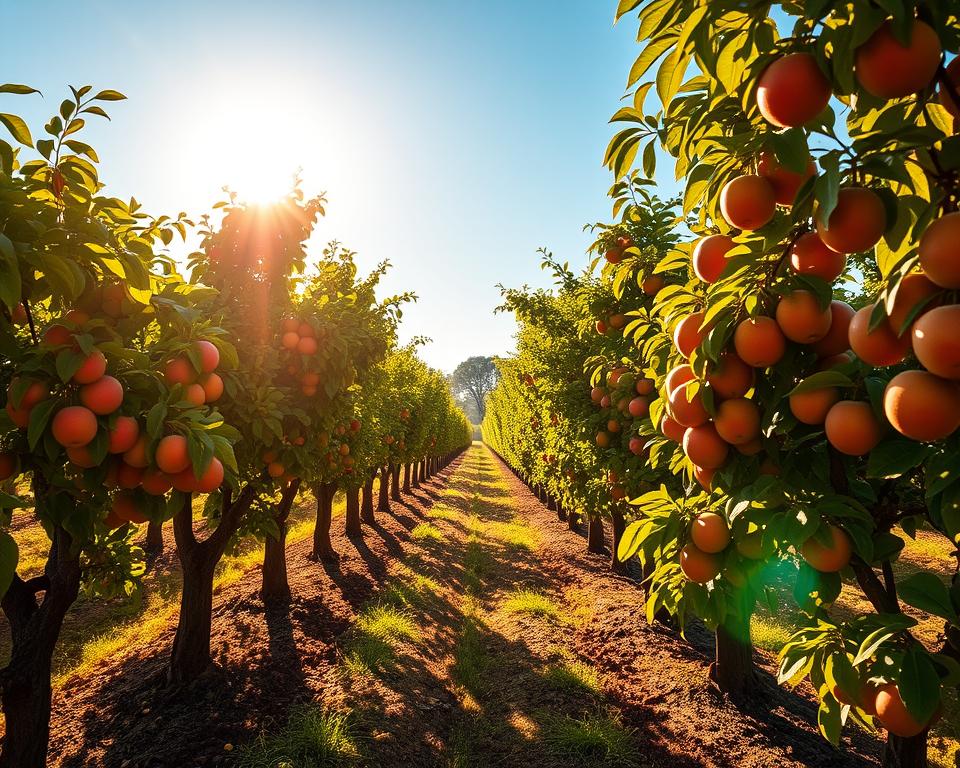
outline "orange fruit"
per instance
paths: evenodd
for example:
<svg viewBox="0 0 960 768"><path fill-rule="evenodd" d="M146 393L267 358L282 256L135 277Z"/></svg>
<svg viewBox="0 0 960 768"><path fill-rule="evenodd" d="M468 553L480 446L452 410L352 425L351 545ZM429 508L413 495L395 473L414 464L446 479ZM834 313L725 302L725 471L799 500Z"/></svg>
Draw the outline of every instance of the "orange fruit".
<svg viewBox="0 0 960 768"><path fill-rule="evenodd" d="M869 403L856 401L840 401L831 407L824 422L827 440L839 452L853 456L862 456L868 453L879 443L883 433L881 424L875 415Z"/></svg>
<svg viewBox="0 0 960 768"><path fill-rule="evenodd" d="M774 192L775 199L778 204L786 206L792 206L800 189L806 181L816 175L816 166L810 157L804 173L798 173L790 170L781 165L773 152L764 151L760 156L757 167L757 173L769 183Z"/></svg>
<svg viewBox="0 0 960 768"><path fill-rule="evenodd" d="M141 468L147 467L149 463L146 451L148 441L146 434L140 434L131 447L123 453L123 461L129 465Z"/></svg>
<svg viewBox="0 0 960 768"><path fill-rule="evenodd" d="M708 372L707 381L718 398L725 399L743 397L754 384L754 370L738 357L734 352L726 351L719 355L719 359Z"/></svg>
<svg viewBox="0 0 960 768"><path fill-rule="evenodd" d="M667 438L677 443L682 443L686 428L668 415L664 415L661 421L660 430Z"/></svg>
<svg viewBox="0 0 960 768"><path fill-rule="evenodd" d="M683 450L692 463L706 469L716 469L723 465L729 453L729 445L718 433L713 423L708 422L697 426L689 427L684 434L683 441Z"/></svg>
<svg viewBox="0 0 960 768"><path fill-rule="evenodd" d="M722 401L718 406L714 420L714 425L717 432L723 440L732 445L738 445L748 443L760 437L761 415L758 406L752 401L745 398L735 398Z"/></svg>
<svg viewBox="0 0 960 768"><path fill-rule="evenodd" d="M141 485L145 492L152 495L164 495L173 488L173 482L171 477L158 470L151 468L144 470L141 481Z"/></svg>
<svg viewBox="0 0 960 768"><path fill-rule="evenodd" d="M635 418L642 418L647 416L649 412L649 402L645 397L638 396L638 397L631 399L627 409L630 415Z"/></svg>
<svg viewBox="0 0 960 768"><path fill-rule="evenodd" d="M827 107L831 94L831 85L812 55L805 53L792 53L776 59L764 69L759 79L756 97L758 107L763 117L773 125L782 128L800 126L814 119Z"/></svg>
<svg viewBox="0 0 960 768"><path fill-rule="evenodd" d="M66 448L74 448L84 446L90 443L96 435L98 425L95 413L83 406L67 406L58 411L52 420L52 433L55 440L62 446Z"/></svg>
<svg viewBox="0 0 960 768"><path fill-rule="evenodd" d="M109 431L109 435L108 452L112 454L124 453L131 449L136 443L140 433L139 425L135 418L128 416L119 416L115 421L113 426Z"/></svg>
<svg viewBox="0 0 960 768"><path fill-rule="evenodd" d="M722 560L718 556L702 552L692 543L687 543L680 552L680 568L688 580L698 583L705 584L713 580L721 572Z"/></svg>
<svg viewBox="0 0 960 768"><path fill-rule="evenodd" d="M645 295L654 296L664 287L665 283L664 279L659 275L651 275L644 279L641 285L641 289Z"/></svg>
<svg viewBox="0 0 960 768"><path fill-rule="evenodd" d="M786 344L784 336L776 322L771 318L762 316L755 318L749 318L743 321L738 325L734 335L734 344L737 354L746 364L756 368L767 368L777 363L784 356Z"/></svg>
<svg viewBox="0 0 960 768"><path fill-rule="evenodd" d="M667 395L671 395L675 389L697 378L689 364L683 364L673 368L666 376L664 387Z"/></svg>
<svg viewBox="0 0 960 768"><path fill-rule="evenodd" d="M823 339L829 331L832 320L832 314L829 308L824 309L820 305L816 295L809 291L800 289L782 297L776 308L776 321L784 335L790 340L804 344L809 344Z"/></svg>
<svg viewBox="0 0 960 768"><path fill-rule="evenodd" d="M157 445L154 458L155 463L160 470L169 475L175 475L187 468L190 464L187 439L181 435L169 435L162 438Z"/></svg>
<svg viewBox="0 0 960 768"><path fill-rule="evenodd" d="M917 319L912 328L912 347L919 362L931 373L944 378L956 380L960 378L960 305L953 304L934 308Z"/></svg>
<svg viewBox="0 0 960 768"><path fill-rule="evenodd" d="M855 313L849 324L849 340L851 349L863 361L874 366L887 366L897 364L905 358L910 348L910 336L897 337L887 321L883 321L872 332L869 327L870 321L875 305L868 305Z"/></svg>
<svg viewBox="0 0 960 768"><path fill-rule="evenodd" d="M886 213L883 203L878 195L870 189L855 187L848 187L840 190L835 208L825 223L818 214L816 222L818 234L825 245L836 252L845 254L871 250L881 238L886 228Z"/></svg>
<svg viewBox="0 0 960 768"><path fill-rule="evenodd" d="M107 366L107 362L103 353L98 350L94 350L94 352L87 356L72 377L73 382L79 384L90 384L98 380L103 377Z"/></svg>
<svg viewBox="0 0 960 768"><path fill-rule="evenodd" d="M876 695L874 704L877 718L880 722L891 734L904 738L916 736L924 731L930 724L918 721L910 714L900 695L897 685L891 683L881 687Z"/></svg>
<svg viewBox="0 0 960 768"><path fill-rule="evenodd" d="M92 383L84 385L80 388L79 397L82 404L98 415L107 415L113 413L121 406L124 395L123 387L115 377L105 375Z"/></svg>
<svg viewBox="0 0 960 768"><path fill-rule="evenodd" d="M300 335L295 331L287 331L282 334L281 339L281 346L285 349L291 350L296 349L300 341Z"/></svg>
<svg viewBox="0 0 960 768"><path fill-rule="evenodd" d="M942 288L955 289L960 288L960 212L952 212L944 215L932 222L925 231L920 240L918 249L920 266L931 281ZM960 59L955 59L951 64L952 68Z"/></svg>
<svg viewBox="0 0 960 768"><path fill-rule="evenodd" d="M843 569L849 562L852 556L852 544L849 536L843 529L828 523L826 526L830 535L831 544L824 544L815 536L808 539L801 547L800 554L809 565L820 572L835 572Z"/></svg>
<svg viewBox="0 0 960 768"><path fill-rule="evenodd" d="M121 462L117 469L116 476L116 482L118 487L130 490L136 488L141 485L144 472L142 468L129 465L125 463Z"/></svg>
<svg viewBox="0 0 960 768"><path fill-rule="evenodd" d="M199 380L199 384L202 388L204 393L204 403L210 403L215 402L222 396L224 389L224 385L221 377L215 373L210 373Z"/></svg>
<svg viewBox="0 0 960 768"><path fill-rule="evenodd" d="M194 342L193 346L199 355L201 363L200 367L201 373L210 373L216 369L219 364L220 354L218 349L212 342L205 340L199 340Z"/></svg>
<svg viewBox="0 0 960 768"><path fill-rule="evenodd" d="M169 384L181 384L186 385L194 381L196 377L195 371L187 359L183 357L179 357L169 360L165 366L164 375L165 381Z"/></svg>
<svg viewBox="0 0 960 768"><path fill-rule="evenodd" d="M595 439L596 445L601 448L605 448L609 447L611 440L609 433L603 431L596 433Z"/></svg>
<svg viewBox="0 0 960 768"><path fill-rule="evenodd" d="M682 319L677 325L674 332L674 344L683 357L689 358L692 353L703 341L706 336L707 329L700 329L705 316L703 312L694 312Z"/></svg>
<svg viewBox="0 0 960 768"><path fill-rule="evenodd" d="M829 283L834 282L844 271L846 264L846 256L827 247L816 232L807 232L799 238L793 245L790 252L790 267L797 274L819 277Z"/></svg>
<svg viewBox="0 0 960 768"><path fill-rule="evenodd" d="M881 99L902 98L926 89L935 77L940 64L942 49L936 33L926 22L914 19L906 46L897 37L891 21L884 22L867 41L857 48L855 55L855 74L862 87L869 93Z"/></svg>
<svg viewBox="0 0 960 768"><path fill-rule="evenodd" d="M704 424L710 418L703 404L701 395L699 391L688 398L687 386L679 386L668 397L668 410L673 419L685 427L692 427Z"/></svg>
<svg viewBox="0 0 960 768"><path fill-rule="evenodd" d="M838 300L832 300L829 308L831 319L830 327L826 335L811 346L819 357L830 357L844 353L849 349L849 326L855 312L851 306L845 302Z"/></svg>
<svg viewBox="0 0 960 768"><path fill-rule="evenodd" d="M774 189L766 179L758 175L749 174L732 179L722 188L720 198L720 209L725 220L732 226L742 230L757 230L769 223L775 215L777 202Z"/></svg>
<svg viewBox="0 0 960 768"><path fill-rule="evenodd" d="M789 408L796 419L804 424L813 425L823 424L830 409L840 400L840 391L833 387L826 387L795 394L789 395Z"/></svg>
<svg viewBox="0 0 960 768"><path fill-rule="evenodd" d="M713 234L703 238L697 242L692 255L692 263L694 271L697 277L704 282L711 284L718 280L726 265L726 254L733 248L735 244L732 238L726 235Z"/></svg>
<svg viewBox="0 0 960 768"><path fill-rule="evenodd" d="M911 439L922 442L933 442L949 437L960 425L960 389L956 382L944 379L926 371L910 370L898 374L892 378L885 389L883 401L885 415L893 427L901 434Z"/></svg>
<svg viewBox="0 0 960 768"><path fill-rule="evenodd" d="M707 554L715 554L723 551L729 544L731 540L730 530L724 517L714 512L704 512L697 516L693 522L691 529L691 539L698 549Z"/></svg>
<svg viewBox="0 0 960 768"><path fill-rule="evenodd" d="M705 490L710 491L713 487L713 481L716 471L717 470L700 467L695 465L693 467L693 474L695 478Z"/></svg>
<svg viewBox="0 0 960 768"><path fill-rule="evenodd" d="M126 522L141 524L147 522L147 518L140 509L134 494L128 493L116 493L113 498L111 510L114 518Z"/></svg>
<svg viewBox="0 0 960 768"><path fill-rule="evenodd" d="M900 336L909 335L908 319L912 322L921 316L934 305L928 300L941 290L928 279L925 274L916 272L905 275L901 280L894 297L893 305L888 314L888 321L892 330ZM922 304L922 308L915 312L916 308Z"/></svg>

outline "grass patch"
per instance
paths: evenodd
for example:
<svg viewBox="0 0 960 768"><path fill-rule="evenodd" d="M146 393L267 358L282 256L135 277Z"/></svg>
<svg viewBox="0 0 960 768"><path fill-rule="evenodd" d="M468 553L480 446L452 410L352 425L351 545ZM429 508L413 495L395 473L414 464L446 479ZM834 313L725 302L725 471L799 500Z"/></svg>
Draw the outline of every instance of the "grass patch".
<svg viewBox="0 0 960 768"><path fill-rule="evenodd" d="M481 589L484 577L493 564L493 557L476 537L472 536L468 539L464 559L464 573L463 577L466 593L476 593Z"/></svg>
<svg viewBox="0 0 960 768"><path fill-rule="evenodd" d="M490 524L488 530L490 535L506 544L507 546L532 552L537 549L539 540L537 532L530 526L520 520L515 520L507 523L495 522Z"/></svg>
<svg viewBox="0 0 960 768"><path fill-rule="evenodd" d="M440 520L451 521L457 519L458 513L445 507L435 507L426 512L426 516L433 519Z"/></svg>
<svg viewBox="0 0 960 768"><path fill-rule="evenodd" d="M454 653L454 662L451 672L452 678L476 698L486 683L486 672L489 660L486 654L482 625L480 621L474 614L468 613L464 618L463 624L459 640Z"/></svg>
<svg viewBox="0 0 960 768"><path fill-rule="evenodd" d="M515 613L524 613L552 618L557 618L561 615L558 606L544 594L530 590L518 589L513 592L506 600L503 605L505 610Z"/></svg>
<svg viewBox="0 0 960 768"><path fill-rule="evenodd" d="M396 657L393 646L388 642L380 638L363 634L356 634L347 641L343 661L344 667L351 676L358 677L363 677L381 672L391 666Z"/></svg>
<svg viewBox="0 0 960 768"><path fill-rule="evenodd" d="M778 653L794 633L795 628L784 624L778 621L773 617L761 614L754 614L751 618L751 638L755 646L771 652Z"/></svg>
<svg viewBox="0 0 960 768"><path fill-rule="evenodd" d="M542 738L546 746L556 754L581 759L586 764L594 765L603 764L607 765L630 766L636 765L637 755L633 743L633 729L624 728L617 719L597 712L580 719L569 717L548 716L544 721Z"/></svg>
<svg viewBox="0 0 960 768"><path fill-rule="evenodd" d="M378 603L365 608L357 618L355 627L358 632L386 641L415 640L419 639L420 632L413 618L407 613L392 606Z"/></svg>
<svg viewBox="0 0 960 768"><path fill-rule="evenodd" d="M402 608L423 605L426 599L440 591L440 585L437 581L421 574L410 571L404 573L385 587L380 596L381 602Z"/></svg>
<svg viewBox="0 0 960 768"><path fill-rule="evenodd" d="M549 667L543 673L543 679L551 685L562 690L574 692L585 692L595 696L602 696L602 684L599 673L591 666L579 661L569 661Z"/></svg>
<svg viewBox="0 0 960 768"><path fill-rule="evenodd" d="M237 765L241 768L323 768L356 764L361 759L348 715L326 711L316 707L303 707L293 711L287 725L274 735L264 735L239 753Z"/></svg>
<svg viewBox="0 0 960 768"><path fill-rule="evenodd" d="M435 526L429 523L420 523L411 532L411 538L415 540L427 540L442 541L444 537L441 531Z"/></svg>

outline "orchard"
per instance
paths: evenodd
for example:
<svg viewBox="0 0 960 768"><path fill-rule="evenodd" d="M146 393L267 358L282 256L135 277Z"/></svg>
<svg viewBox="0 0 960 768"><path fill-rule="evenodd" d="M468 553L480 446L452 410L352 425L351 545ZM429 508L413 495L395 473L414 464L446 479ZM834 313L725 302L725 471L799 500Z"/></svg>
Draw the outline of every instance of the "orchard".
<svg viewBox="0 0 960 768"><path fill-rule="evenodd" d="M480 193L453 216L419 210L424 194L442 139L430 138L430 158L403 144L402 161L416 160L416 181L388 198L415 224L407 232L373 202L379 181L324 156L336 179L363 179L364 216L327 217L331 201L300 174L266 200L229 188L194 213L148 214L136 197L115 198L101 173L118 167L95 149L125 94L75 86L43 126L22 117L50 98L29 85L0 84L0 591L4 636L0 649L0 767L186 765L722 765L948 767L960 757L960 5L938 0L785 3L617 0L614 22L632 38L626 95L610 119L612 139L597 150L611 214L582 228L587 260L573 266L546 247L536 252L541 282L502 277L493 311L516 328L507 354L467 359L488 373L487 392L433 367L435 341L412 332L435 281L444 292L432 326L441 339L457 328L456 356L490 330L467 312L480 290L445 283L499 226ZM373 262L328 234L333 223L392 249ZM273 152L308 151L268 123ZM434 264L403 259L411 246L444 253ZM459 190L480 182L465 163ZM498 115L479 92L492 132Z"/></svg>

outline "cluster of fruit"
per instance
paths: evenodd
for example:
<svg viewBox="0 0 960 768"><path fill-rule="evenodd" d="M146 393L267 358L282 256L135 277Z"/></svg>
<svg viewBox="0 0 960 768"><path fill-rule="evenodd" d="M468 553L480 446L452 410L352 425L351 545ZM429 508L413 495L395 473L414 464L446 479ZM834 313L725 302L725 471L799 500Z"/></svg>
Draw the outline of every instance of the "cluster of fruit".
<svg viewBox="0 0 960 768"><path fill-rule="evenodd" d="M309 370L303 370L302 359L298 356L311 356L316 355L319 349L318 335L322 335L323 329L318 332L309 322L291 317L282 319L281 326L280 345L282 349L295 353L296 357L289 362L287 370L290 375L299 377L301 392L306 396L311 397L316 395L321 379L319 372Z"/></svg>

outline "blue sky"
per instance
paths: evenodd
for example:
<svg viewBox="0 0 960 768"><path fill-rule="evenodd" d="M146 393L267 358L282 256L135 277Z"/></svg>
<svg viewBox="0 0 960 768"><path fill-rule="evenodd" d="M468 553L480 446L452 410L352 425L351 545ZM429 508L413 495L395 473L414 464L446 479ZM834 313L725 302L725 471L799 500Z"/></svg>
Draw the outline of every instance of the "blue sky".
<svg viewBox="0 0 960 768"><path fill-rule="evenodd" d="M72 84L121 90L130 100L108 106L114 120L95 124L85 134L102 156L101 175L112 195L136 195L150 212L206 212L224 184L260 189L302 167L306 189L329 194L328 216L319 224L312 248L334 238L359 252L360 265L369 266L386 257L395 265L385 291L416 290L421 300L404 315L402 337L431 336L423 357L446 371L471 354L503 354L512 348L513 320L491 313L500 298L495 283L545 285L535 250L542 245L574 264L584 264L589 237L581 225L609 216L606 192L612 179L600 163L630 65L638 52L633 18L613 26L614 0L487 0L482 3L434 0L273 0L269 2L69 2L0 0L7 34L0 56L3 81L29 84L42 90L45 98L0 96L0 111L22 114L37 134Z"/></svg>

